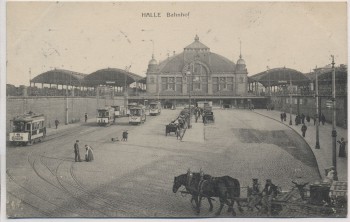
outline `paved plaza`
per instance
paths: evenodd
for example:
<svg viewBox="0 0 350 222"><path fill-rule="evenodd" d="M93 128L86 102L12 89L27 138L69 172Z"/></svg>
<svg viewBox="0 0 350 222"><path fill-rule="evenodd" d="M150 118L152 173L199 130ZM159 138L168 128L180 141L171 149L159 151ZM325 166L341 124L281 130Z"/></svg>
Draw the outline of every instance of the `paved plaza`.
<svg viewBox="0 0 350 222"><path fill-rule="evenodd" d="M160 116L147 116L146 123L136 126L129 126L126 118L117 118L117 124L107 127L98 127L92 117L88 122L61 126L57 129L48 129L48 136L44 142L25 147L17 147L9 146L7 150L7 208L9 217L197 217L191 206L190 197L172 193L173 178L188 171L201 171L216 176L228 175L240 181L242 198L246 196L246 187L250 185L252 178L258 178L262 187L266 179L272 179L273 183L287 191L292 187L291 181L301 176L306 181L320 180L322 176L319 172L318 166L322 166L318 157L308 145L308 137L304 140L294 129L273 119L277 112L259 110L254 112L246 110L228 110L214 109L215 123L203 125L201 118L196 124L192 118L192 128L187 130L181 143L174 134L165 136L165 124L175 119L179 113L179 110L163 110ZM93 162L74 163L73 145L76 139L80 140L80 153L84 156L83 146L87 144L93 147L95 159ZM214 217L214 213L208 211L209 205L204 200L200 217ZM121 138L123 130L128 130L129 138L127 142L112 142L111 138ZM256 217L258 213L246 211L237 215L240 217ZM288 212L280 212L287 217L304 215ZM230 213L223 212L221 217L231 217ZM217 200L214 204L214 212L219 205ZM323 144L325 138L321 136L321 144Z"/></svg>

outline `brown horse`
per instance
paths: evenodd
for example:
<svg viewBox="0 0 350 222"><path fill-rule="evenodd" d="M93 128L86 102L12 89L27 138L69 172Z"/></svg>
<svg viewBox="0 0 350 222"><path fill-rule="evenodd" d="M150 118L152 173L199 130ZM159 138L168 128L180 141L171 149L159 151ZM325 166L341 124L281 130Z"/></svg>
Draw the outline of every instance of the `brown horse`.
<svg viewBox="0 0 350 222"><path fill-rule="evenodd" d="M220 202L220 206L215 215L220 215L220 214L225 203L229 206L228 212L231 211L233 216L237 215L236 214L233 208L235 198L239 198L240 194L240 184L238 180L228 176L218 177L212 177L206 174L188 172L187 174L183 174L178 176L174 178L173 191L175 194L179 188L183 185L186 189L192 196L191 202L193 199L196 204L196 210L198 214L200 213L201 199L203 197L207 198L210 205L210 212L213 208L211 201L211 197L219 197ZM242 211L241 207L238 201L236 199L240 211Z"/></svg>
<svg viewBox="0 0 350 222"><path fill-rule="evenodd" d="M243 211L238 200L240 196L240 184L238 180L229 176L224 176L220 177L213 177L208 179L204 179L199 186L199 208L201 204L201 196L208 197L219 197L220 202L220 206L215 215L220 215L220 214L225 203L228 205L228 212L232 212L232 216L236 216L236 212L234 210L233 206L235 201L237 202L238 208L241 213Z"/></svg>
<svg viewBox="0 0 350 222"><path fill-rule="evenodd" d="M189 172L186 174L182 174L176 177L174 177L173 192L176 193L181 186L183 186L187 189L185 190L192 195L191 202L192 204L192 201L195 201L197 214L199 214L200 213L199 198L198 186L200 182L200 178L209 178L212 176L206 174L201 176L200 173L193 173ZM210 197L207 197L210 206L209 211L212 211L213 207L213 205Z"/></svg>

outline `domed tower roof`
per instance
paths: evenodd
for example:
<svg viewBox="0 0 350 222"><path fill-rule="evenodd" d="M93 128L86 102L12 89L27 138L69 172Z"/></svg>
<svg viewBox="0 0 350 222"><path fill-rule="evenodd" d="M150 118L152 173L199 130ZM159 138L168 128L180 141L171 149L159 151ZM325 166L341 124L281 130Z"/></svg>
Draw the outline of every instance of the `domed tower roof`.
<svg viewBox="0 0 350 222"><path fill-rule="evenodd" d="M149 65L157 65L158 63L157 64L157 60L154 59L154 54L152 54L152 58L149 62Z"/></svg>
<svg viewBox="0 0 350 222"><path fill-rule="evenodd" d="M239 73L243 72L245 73L247 72L245 60L243 59L241 55L239 56L241 57L237 60L236 69L236 73L239 72Z"/></svg>
<svg viewBox="0 0 350 222"><path fill-rule="evenodd" d="M236 72L238 71L239 73L243 72L245 73L247 72L245 60L242 58L241 47L241 40L240 43L240 53L239 60L238 58L236 65L237 63L236 68Z"/></svg>
<svg viewBox="0 0 350 222"><path fill-rule="evenodd" d="M148 66L147 73L152 72L156 72L158 69L158 64L156 59L155 61L154 54L152 54L152 58L149 62Z"/></svg>
<svg viewBox="0 0 350 222"><path fill-rule="evenodd" d="M246 65L245 62L245 61L246 60L242 59L241 55L239 59L238 59L236 64L239 65Z"/></svg>

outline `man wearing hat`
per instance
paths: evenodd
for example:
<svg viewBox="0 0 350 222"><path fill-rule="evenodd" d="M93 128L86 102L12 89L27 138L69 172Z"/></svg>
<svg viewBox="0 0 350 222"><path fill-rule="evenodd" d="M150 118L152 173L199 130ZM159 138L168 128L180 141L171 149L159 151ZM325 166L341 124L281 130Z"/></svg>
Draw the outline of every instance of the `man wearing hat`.
<svg viewBox="0 0 350 222"><path fill-rule="evenodd" d="M263 207L267 208L267 213L269 217L271 214L271 210L272 200L277 194L277 187L272 183L271 179L267 179L266 182L265 187L262 192L263 195L262 200Z"/></svg>
<svg viewBox="0 0 350 222"><path fill-rule="evenodd" d="M80 154L79 149L79 140L76 140L76 143L74 145L75 161L76 162L81 162Z"/></svg>
<svg viewBox="0 0 350 222"><path fill-rule="evenodd" d="M251 211L253 211L254 207L256 207L261 201L260 189L259 186L258 179L254 178L253 181L252 188L250 189L249 187L251 193L250 194L248 198L248 205Z"/></svg>

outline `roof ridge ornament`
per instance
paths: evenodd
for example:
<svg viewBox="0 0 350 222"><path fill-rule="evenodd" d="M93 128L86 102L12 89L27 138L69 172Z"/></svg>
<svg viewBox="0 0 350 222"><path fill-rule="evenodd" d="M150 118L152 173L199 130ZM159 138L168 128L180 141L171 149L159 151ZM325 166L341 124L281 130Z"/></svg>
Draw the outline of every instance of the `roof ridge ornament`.
<svg viewBox="0 0 350 222"><path fill-rule="evenodd" d="M197 34L196 35L194 40L196 41L199 41L199 38Z"/></svg>
<svg viewBox="0 0 350 222"><path fill-rule="evenodd" d="M240 54L239 58L242 59L241 48L241 44L242 46L241 41L240 39Z"/></svg>

